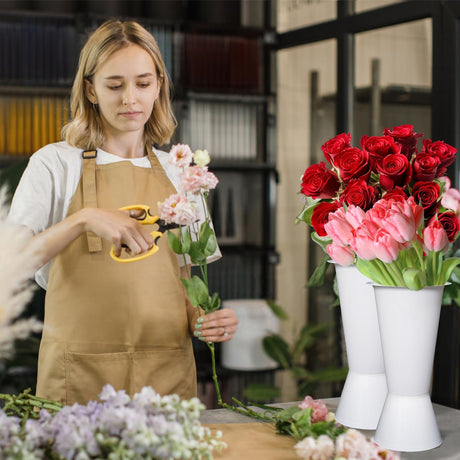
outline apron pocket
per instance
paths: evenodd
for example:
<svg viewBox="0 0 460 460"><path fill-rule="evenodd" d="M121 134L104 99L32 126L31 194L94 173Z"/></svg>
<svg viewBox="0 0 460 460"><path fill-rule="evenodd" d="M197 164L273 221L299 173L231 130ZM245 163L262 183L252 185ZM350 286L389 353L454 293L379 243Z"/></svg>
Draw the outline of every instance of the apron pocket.
<svg viewBox="0 0 460 460"><path fill-rule="evenodd" d="M135 351L134 355L133 370L134 383L133 392L139 392L145 386L150 386L158 393L162 395L177 394L183 399L189 399L197 396L196 369L192 346L179 349L169 349L165 348L156 350Z"/></svg>
<svg viewBox="0 0 460 460"><path fill-rule="evenodd" d="M111 384L116 391L124 389L129 395L132 389L130 376L132 373L132 360L133 356L132 352L90 354L66 352L65 357L66 387L66 403L69 404L76 402L84 404L91 400L97 400L100 393L104 385Z"/></svg>

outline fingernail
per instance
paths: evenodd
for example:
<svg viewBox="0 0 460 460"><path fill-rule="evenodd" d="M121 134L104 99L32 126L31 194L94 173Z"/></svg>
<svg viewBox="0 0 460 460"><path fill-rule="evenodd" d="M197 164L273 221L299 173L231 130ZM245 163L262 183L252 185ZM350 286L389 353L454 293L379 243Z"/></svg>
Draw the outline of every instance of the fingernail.
<svg viewBox="0 0 460 460"><path fill-rule="evenodd" d="M202 323L204 320L204 318L203 317L199 317L197 320L198 323Z"/></svg>
<svg viewBox="0 0 460 460"><path fill-rule="evenodd" d="M202 332L200 331L195 331L194 334L196 336L201 336L202 334Z"/></svg>
<svg viewBox="0 0 460 460"><path fill-rule="evenodd" d="M198 329L202 328L202 324L200 324L196 323L195 326L196 329Z"/></svg>
<svg viewBox="0 0 460 460"><path fill-rule="evenodd" d="M204 341L207 339L204 337L198 337L199 340Z"/></svg>

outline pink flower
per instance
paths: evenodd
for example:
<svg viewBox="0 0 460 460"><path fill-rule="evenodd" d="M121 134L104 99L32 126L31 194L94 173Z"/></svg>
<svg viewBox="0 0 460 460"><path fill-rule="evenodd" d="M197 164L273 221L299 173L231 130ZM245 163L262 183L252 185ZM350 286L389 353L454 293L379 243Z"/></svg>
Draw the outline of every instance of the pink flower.
<svg viewBox="0 0 460 460"><path fill-rule="evenodd" d="M192 166L187 168L180 174L181 186L182 191L186 193L191 193L196 194L202 191L208 191L215 188L218 182L217 177L211 172L209 172L207 166Z"/></svg>
<svg viewBox="0 0 460 460"><path fill-rule="evenodd" d="M375 236L374 244L374 248L376 257L386 263L390 263L396 260L402 247L385 229L382 228L378 230Z"/></svg>
<svg viewBox="0 0 460 460"><path fill-rule="evenodd" d="M353 264L355 260L355 255L353 251L348 247L333 242L333 243L327 246L327 251L333 261L343 266L348 266Z"/></svg>
<svg viewBox="0 0 460 460"><path fill-rule="evenodd" d="M358 257L364 260L370 260L375 259L374 239L372 233L369 232L365 225L364 225L353 231L353 236L350 245L351 247Z"/></svg>
<svg viewBox="0 0 460 460"><path fill-rule="evenodd" d="M380 458L379 453L379 448L375 443L368 441L364 434L354 429L351 429L340 435L336 440L336 457L343 457L347 459L360 460L376 460Z"/></svg>
<svg viewBox="0 0 460 460"><path fill-rule="evenodd" d="M190 148L187 144L176 144L171 148L170 153L170 159L169 157L170 162L178 167L186 167L192 162L193 156L192 150Z"/></svg>
<svg viewBox="0 0 460 460"><path fill-rule="evenodd" d="M359 227L362 223L364 219L366 214L364 210L354 205L350 205L347 210L345 216L346 219L351 226L355 229Z"/></svg>
<svg viewBox="0 0 460 460"><path fill-rule="evenodd" d="M172 194L163 202L158 202L158 209L160 214L160 218L164 220L167 223L174 223L180 225L190 225L198 219L198 215L196 205L193 203L188 201L184 195L180 194Z"/></svg>
<svg viewBox="0 0 460 460"><path fill-rule="evenodd" d="M444 208L452 210L458 216L460 213L460 192L456 189L450 188L442 194L441 204Z"/></svg>
<svg viewBox="0 0 460 460"><path fill-rule="evenodd" d="M435 251L435 252L448 250L449 244L449 240L446 232L443 227L439 221L433 219L429 224L423 231L423 239L425 251Z"/></svg>
<svg viewBox="0 0 460 460"><path fill-rule="evenodd" d="M333 457L335 448L333 440L329 436L325 435L321 435L316 439L313 437L307 437L303 439L294 446L297 456L305 460L329 460Z"/></svg>
<svg viewBox="0 0 460 460"><path fill-rule="evenodd" d="M352 234L353 227L347 221L345 212L343 208L339 208L338 210L333 213L329 214L328 222L324 226L325 231L332 239L335 243L343 245L349 244Z"/></svg>
<svg viewBox="0 0 460 460"><path fill-rule="evenodd" d="M310 396L306 396L302 402L297 406L301 409L313 408L311 419L312 423L320 422L325 420L328 414L328 410L325 404L322 400L315 400Z"/></svg>

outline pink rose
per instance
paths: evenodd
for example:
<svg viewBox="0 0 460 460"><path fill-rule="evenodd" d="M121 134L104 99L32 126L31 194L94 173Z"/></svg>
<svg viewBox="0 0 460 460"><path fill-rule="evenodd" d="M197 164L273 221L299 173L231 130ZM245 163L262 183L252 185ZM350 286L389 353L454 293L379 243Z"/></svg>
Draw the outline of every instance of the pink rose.
<svg viewBox="0 0 460 460"><path fill-rule="evenodd" d="M343 266L348 266L353 264L355 260L355 255L353 251L348 247L333 242L333 243L327 246L327 251L333 261Z"/></svg>
<svg viewBox="0 0 460 460"><path fill-rule="evenodd" d="M193 154L190 148L187 144L176 144L171 148L170 153L170 159L169 157L170 162L178 167L185 167L191 164L193 158Z"/></svg>
<svg viewBox="0 0 460 460"><path fill-rule="evenodd" d="M449 240L446 232L440 222L436 220L432 220L428 226L423 230L423 239L424 247L426 252L433 251L437 252L447 250L449 246Z"/></svg>
<svg viewBox="0 0 460 460"><path fill-rule="evenodd" d="M344 149L350 147L351 137L350 133L342 133L329 140L323 144L321 148L324 154L327 161L332 165L334 165L334 157Z"/></svg>
<svg viewBox="0 0 460 460"><path fill-rule="evenodd" d="M443 193L441 200L441 204L444 208L452 210L458 217L460 211L460 192L456 189L450 188Z"/></svg>
<svg viewBox="0 0 460 460"><path fill-rule="evenodd" d="M313 410L311 418L311 422L314 423L326 420L328 414L328 410L325 404L322 400L315 400L310 396L306 396L302 402L297 406L301 409L313 408Z"/></svg>

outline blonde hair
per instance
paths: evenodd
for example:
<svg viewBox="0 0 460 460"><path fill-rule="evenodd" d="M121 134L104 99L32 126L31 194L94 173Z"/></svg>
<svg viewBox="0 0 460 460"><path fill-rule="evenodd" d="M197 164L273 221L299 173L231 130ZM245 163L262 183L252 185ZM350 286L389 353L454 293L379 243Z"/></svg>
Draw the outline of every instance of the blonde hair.
<svg viewBox="0 0 460 460"><path fill-rule="evenodd" d="M170 97L170 84L165 65L158 46L153 36L137 22L131 21L121 21L113 19L105 22L89 37L80 54L78 69L72 88L70 106L72 120L62 128L62 136L70 145L85 149L93 149L101 146L105 140L99 111L88 99L85 92L85 79L91 80L96 71L114 52L135 43L149 53L155 65L160 86L160 91L151 115L145 126L144 137L145 144L149 146L155 144L159 146L168 143L177 125L171 106Z"/></svg>

